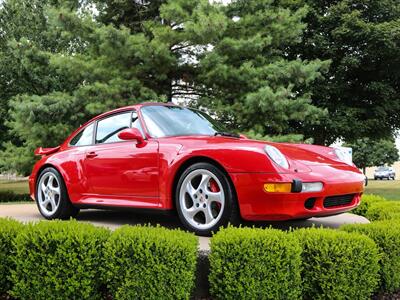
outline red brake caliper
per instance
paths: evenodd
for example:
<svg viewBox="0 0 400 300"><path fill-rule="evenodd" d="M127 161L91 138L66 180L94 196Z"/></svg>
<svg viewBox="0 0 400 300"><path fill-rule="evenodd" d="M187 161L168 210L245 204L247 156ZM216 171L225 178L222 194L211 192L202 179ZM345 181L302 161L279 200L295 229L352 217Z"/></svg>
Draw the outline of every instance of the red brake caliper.
<svg viewBox="0 0 400 300"><path fill-rule="evenodd" d="M214 179L211 178L209 182L210 188L209 186L210 190L210 191L215 193L220 191L220 189L217 183ZM221 203L217 202L216 203L216 204L219 210L221 207Z"/></svg>

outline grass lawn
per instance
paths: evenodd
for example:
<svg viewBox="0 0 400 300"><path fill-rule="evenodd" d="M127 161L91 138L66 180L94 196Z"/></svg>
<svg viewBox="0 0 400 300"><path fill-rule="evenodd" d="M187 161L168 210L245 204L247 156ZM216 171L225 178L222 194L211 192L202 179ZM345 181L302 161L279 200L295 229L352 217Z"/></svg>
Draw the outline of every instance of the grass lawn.
<svg viewBox="0 0 400 300"><path fill-rule="evenodd" d="M5 191L12 191L17 194L28 194L29 192L28 181L26 180L12 181L0 180L0 192Z"/></svg>
<svg viewBox="0 0 400 300"><path fill-rule="evenodd" d="M400 200L400 181L396 180L392 181L393 180L369 180L368 185L365 190L365 194L374 194L379 195L386 198L390 200Z"/></svg>

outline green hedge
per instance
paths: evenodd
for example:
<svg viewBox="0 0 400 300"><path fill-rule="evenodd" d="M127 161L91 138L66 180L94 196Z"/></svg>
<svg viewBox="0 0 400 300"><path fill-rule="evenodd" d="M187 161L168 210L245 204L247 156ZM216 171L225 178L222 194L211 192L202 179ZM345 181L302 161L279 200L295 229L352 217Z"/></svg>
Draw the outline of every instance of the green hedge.
<svg viewBox="0 0 400 300"><path fill-rule="evenodd" d="M16 236L23 226L22 224L16 221L9 219L0 219L0 282L0 297L11 289L11 283L9 279L10 274L12 269L14 269L14 263L12 259L14 255L14 251L13 242Z"/></svg>
<svg viewBox="0 0 400 300"><path fill-rule="evenodd" d="M230 227L221 230L211 238L210 269L209 279L212 295L218 299L301 299L301 280L300 276L301 262L301 246L295 237L279 230L269 229L235 228Z"/></svg>
<svg viewBox="0 0 400 300"><path fill-rule="evenodd" d="M378 249L374 242L366 236L360 234L337 231L330 229L320 229L313 228L309 229L302 229L294 231L293 235L297 237L303 247L302 258L302 263L303 295L305 299L369 299L374 291L375 291L379 281L379 256Z"/></svg>
<svg viewBox="0 0 400 300"><path fill-rule="evenodd" d="M18 194L12 191L8 191L0 191L0 203L11 202L21 202L32 201L29 194Z"/></svg>
<svg viewBox="0 0 400 300"><path fill-rule="evenodd" d="M352 213L362 216L366 217L368 211L371 206L377 203L388 201L386 199L380 196L374 195L363 195L360 204L356 209L352 210Z"/></svg>
<svg viewBox="0 0 400 300"><path fill-rule="evenodd" d="M396 219L400 220L400 202L396 201L385 201L381 202L373 203L368 209L366 214L366 218L371 221L390 220L396 220Z"/></svg>
<svg viewBox="0 0 400 300"><path fill-rule="evenodd" d="M124 226L114 232L105 245L105 255L106 261L103 275L113 299L189 299L194 286L197 255L197 249L198 239L193 235L177 230L170 230L159 227L155 228L135 226Z"/></svg>
<svg viewBox="0 0 400 300"><path fill-rule="evenodd" d="M381 290L388 292L393 292L400 289L400 221L395 221L392 220L388 221L380 221L367 224L355 224L342 226L341 229L348 232L357 232L369 236L378 245L381 255L381 260L380 262L381 266L380 270L381 278Z"/></svg>
<svg viewBox="0 0 400 300"><path fill-rule="evenodd" d="M390 201L380 196L372 195L363 195L360 206L352 211L355 214L363 216L372 221L391 220L391 219L395 220L400 219L400 202L396 201Z"/></svg>
<svg viewBox="0 0 400 300"><path fill-rule="evenodd" d="M15 254L14 259L15 268L12 272L13 287L10 295L18 299L100 299L102 296L100 292L100 268L103 264L103 251L104 245L110 234L108 230L95 227L89 224L72 221L65 222L61 221L45 221L35 224L26 225L17 236L15 240Z"/></svg>
<svg viewBox="0 0 400 300"><path fill-rule="evenodd" d="M74 221L48 221L26 225L7 219L0 219L0 299L8 290L15 299L96 299L104 298L121 299L189 299L194 285L197 254L197 239L194 235L175 230L160 228L124 226L112 233L105 229ZM375 196L364 196L362 204L356 212L374 221L370 224L343 225L339 231L313 228L296 230L289 233L273 229L235 228L229 227L220 231L211 238L210 269L209 278L212 296L219 299L369 299L379 286L385 293L400 290L400 203Z"/></svg>

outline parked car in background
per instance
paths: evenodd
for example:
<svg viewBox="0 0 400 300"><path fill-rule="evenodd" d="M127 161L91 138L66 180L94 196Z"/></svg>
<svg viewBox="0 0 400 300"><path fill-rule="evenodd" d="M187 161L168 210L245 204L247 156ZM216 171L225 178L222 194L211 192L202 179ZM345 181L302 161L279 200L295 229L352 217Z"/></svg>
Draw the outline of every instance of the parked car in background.
<svg viewBox="0 0 400 300"><path fill-rule="evenodd" d="M48 219L67 219L74 216L83 208L137 208L159 210L175 210L186 228L201 235L207 235L230 222L240 219L259 221L302 219L317 216L326 216L346 212L358 206L364 189L364 176L340 150L316 145L277 143L252 140L240 135L228 132L222 125L203 112L170 104L146 103L122 108L97 116L79 128L58 147L37 149L35 153L43 157L36 164L30 177L30 190L32 198L36 200L41 214Z"/></svg>
<svg viewBox="0 0 400 300"><path fill-rule="evenodd" d="M396 176L396 174L393 168L391 167L381 166L377 168L374 173L374 179L377 180L388 179L388 180L392 179L394 180Z"/></svg>

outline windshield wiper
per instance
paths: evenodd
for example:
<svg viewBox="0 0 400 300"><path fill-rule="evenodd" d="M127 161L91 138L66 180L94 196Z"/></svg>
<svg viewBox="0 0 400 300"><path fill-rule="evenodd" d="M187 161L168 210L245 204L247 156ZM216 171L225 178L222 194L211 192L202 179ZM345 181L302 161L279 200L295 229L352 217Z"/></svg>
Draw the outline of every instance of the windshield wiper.
<svg viewBox="0 0 400 300"><path fill-rule="evenodd" d="M214 136L218 136L218 135L222 136L231 137L240 138L240 135L235 133L225 132L218 132L218 131L214 133Z"/></svg>

